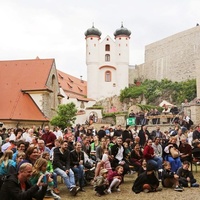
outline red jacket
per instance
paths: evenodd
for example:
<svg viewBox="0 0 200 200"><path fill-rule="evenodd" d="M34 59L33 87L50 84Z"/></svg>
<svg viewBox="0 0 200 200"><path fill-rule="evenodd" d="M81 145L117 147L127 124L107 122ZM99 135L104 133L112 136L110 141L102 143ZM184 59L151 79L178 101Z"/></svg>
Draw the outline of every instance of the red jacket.
<svg viewBox="0 0 200 200"><path fill-rule="evenodd" d="M154 154L154 150L153 147L152 147L148 145L146 145L143 152L144 158L147 160L152 159Z"/></svg>

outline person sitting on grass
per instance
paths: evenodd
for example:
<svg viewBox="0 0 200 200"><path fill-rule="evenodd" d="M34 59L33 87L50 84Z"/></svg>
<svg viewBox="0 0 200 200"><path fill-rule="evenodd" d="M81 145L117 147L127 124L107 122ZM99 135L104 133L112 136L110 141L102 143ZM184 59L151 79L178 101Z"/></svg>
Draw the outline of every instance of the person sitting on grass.
<svg viewBox="0 0 200 200"><path fill-rule="evenodd" d="M159 188L159 181L155 174L155 166L150 163L151 164L147 164L147 168L146 171L139 175L134 182L132 187L132 191L136 193L136 194L142 192L142 191L147 192L145 193L152 192L160 191L163 189Z"/></svg>
<svg viewBox="0 0 200 200"><path fill-rule="evenodd" d="M44 174L40 175L35 185L31 186L31 182L30 184L29 179L31 177L32 173L32 164L28 163L24 163L19 167L18 174L13 174L7 177L7 178L1 188L0 193L0 198L3 200L32 200L33 198L39 200L43 200L47 189L47 184L43 183L42 181Z"/></svg>
<svg viewBox="0 0 200 200"><path fill-rule="evenodd" d="M121 192L120 191L119 185L121 184L121 183L123 179L123 176L124 170L122 166L117 166L115 170L116 171L114 171L108 175L108 180L110 184L108 189L107 192L110 193L113 191Z"/></svg>
<svg viewBox="0 0 200 200"><path fill-rule="evenodd" d="M96 177L96 179L94 181L94 188L96 192L96 194L94 195L98 196L105 195L107 193L106 190L108 188L109 184L108 179L107 181L108 171L107 169L103 169L100 171L100 175Z"/></svg>
<svg viewBox="0 0 200 200"><path fill-rule="evenodd" d="M196 179L194 178L193 174L189 169L190 163L188 161L184 161L183 164L183 166L178 169L177 173L179 176L179 183L182 184L183 187L199 187L199 185L200 184L196 183Z"/></svg>
<svg viewBox="0 0 200 200"><path fill-rule="evenodd" d="M162 173L162 183L163 187L170 188L175 187L174 190L177 191L182 192L183 190L183 189L179 184L179 176L175 173L171 171L171 166L169 162L167 161L165 161L163 165L164 167L164 169Z"/></svg>
<svg viewBox="0 0 200 200"><path fill-rule="evenodd" d="M36 184L38 180L41 175L44 175L42 179L42 182L48 185L50 187L48 187L46 192L45 197L51 197L55 199L55 200L59 200L61 199L60 196L56 195L51 188L54 185L53 180L50 176L50 174L51 173L47 172L47 164L48 164L47 160L43 158L39 158L35 163L33 167L33 171L32 175L30 179L31 184L34 185Z"/></svg>
<svg viewBox="0 0 200 200"><path fill-rule="evenodd" d="M54 171L56 174L61 176L64 181L65 184L69 190L72 195L75 196L78 192L80 188L78 187L76 187L75 182L74 173L70 167L70 153L68 149L67 150L68 144L68 142L66 141L61 141L61 146L54 149L54 154L53 165Z"/></svg>
<svg viewBox="0 0 200 200"><path fill-rule="evenodd" d="M49 175L53 180L53 192L58 195L60 191L59 192L57 181L57 174L54 172L52 162L50 159L50 154L48 152L44 152L42 155L42 159L43 158L47 160L47 171L49 174Z"/></svg>
<svg viewBox="0 0 200 200"><path fill-rule="evenodd" d="M147 164L146 159L142 159L142 165L139 169L138 172L138 176L142 173L146 171L147 167Z"/></svg>

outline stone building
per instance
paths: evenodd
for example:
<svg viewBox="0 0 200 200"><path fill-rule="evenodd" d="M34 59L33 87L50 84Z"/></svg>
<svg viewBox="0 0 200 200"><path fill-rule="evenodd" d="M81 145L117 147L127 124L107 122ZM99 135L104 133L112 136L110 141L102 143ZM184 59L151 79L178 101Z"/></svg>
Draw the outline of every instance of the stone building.
<svg viewBox="0 0 200 200"><path fill-rule="evenodd" d="M120 89L123 89L129 85L135 84L136 80L142 81L146 79L157 80L167 79L178 82L196 78L196 70L200 69L196 64L196 60L200 59L200 26L196 26L190 29L186 30L150 44L145 47L145 59L144 63L134 66L129 64L129 56L134 56L129 54L129 43L131 32L122 26L121 28L116 30L114 34L115 38L115 42L109 35L102 41L100 41L101 32L93 26L85 32L86 40L86 58L88 83L87 88L87 97L97 100L105 99L110 96L120 95Z"/></svg>
<svg viewBox="0 0 200 200"><path fill-rule="evenodd" d="M8 127L22 127L27 124L32 125L42 126L49 121L50 118L55 115L57 107L60 103L62 96L60 94L60 90L57 77L57 73L54 59L41 59L37 58L32 60L20 60L4 61L0 61L0 70L1 68L0 79L1 82L0 87L1 94L0 103L0 121L4 123Z"/></svg>
<svg viewBox="0 0 200 200"><path fill-rule="evenodd" d="M40 59L37 57L36 59L28 60L20 60L0 61L0 89L1 93L0 104L0 124L3 123L5 127L28 127L35 125L38 127L42 127L46 124L48 124L52 117L57 114L57 109L59 104L66 104L72 102L74 102L78 111L76 123L84 123L89 119L89 115L93 112L85 108L90 107L96 102L94 100L86 97L87 93L87 82L72 76L56 69L55 59Z"/></svg>
<svg viewBox="0 0 200 200"><path fill-rule="evenodd" d="M200 59L200 26L196 26L192 28L173 35L161 40L148 45L145 48L145 60L143 64L138 65L134 67L129 67L129 83L133 84L135 79L139 79L143 80L148 79L153 80L157 80L159 81L165 78L174 81L178 81L178 82L196 78L196 71L200 70L200 66L196 64L196 60Z"/></svg>
<svg viewBox="0 0 200 200"><path fill-rule="evenodd" d="M86 53L87 75L87 97L92 99L99 100L104 99L109 96L119 95L121 89L123 89L129 85L128 77L129 71L129 41L131 33L128 29L124 28L122 24L121 28L116 30L114 34L116 40L112 40L110 36L106 36L103 41L100 42L101 32L93 26L93 27L88 29L85 33L86 45Z"/></svg>

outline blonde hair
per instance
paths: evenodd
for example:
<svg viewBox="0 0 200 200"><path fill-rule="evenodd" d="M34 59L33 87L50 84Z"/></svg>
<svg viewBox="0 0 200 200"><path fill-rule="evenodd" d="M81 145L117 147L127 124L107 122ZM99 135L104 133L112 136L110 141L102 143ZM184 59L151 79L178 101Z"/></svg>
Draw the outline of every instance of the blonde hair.
<svg viewBox="0 0 200 200"><path fill-rule="evenodd" d="M33 176L36 176L40 174L41 172L41 170L43 166L48 164L47 160L43 158L38 158L40 159L37 159L33 167Z"/></svg>
<svg viewBox="0 0 200 200"><path fill-rule="evenodd" d="M6 150L3 155L0 159L0 165L1 163L2 165L3 161L6 168L9 162L9 160L11 160L13 155L13 151L11 150Z"/></svg>
<svg viewBox="0 0 200 200"><path fill-rule="evenodd" d="M24 158L22 159L25 159L25 155L27 155L23 152L18 152L17 157L17 158L22 157Z"/></svg>
<svg viewBox="0 0 200 200"><path fill-rule="evenodd" d="M25 170L27 166L32 167L32 164L30 163L25 163L21 164L19 168L19 172L21 172Z"/></svg>

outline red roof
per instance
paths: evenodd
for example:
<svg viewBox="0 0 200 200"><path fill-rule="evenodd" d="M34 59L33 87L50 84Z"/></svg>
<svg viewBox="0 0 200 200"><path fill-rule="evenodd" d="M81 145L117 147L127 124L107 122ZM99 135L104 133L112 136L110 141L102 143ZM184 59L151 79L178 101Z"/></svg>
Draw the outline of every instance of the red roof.
<svg viewBox="0 0 200 200"><path fill-rule="evenodd" d="M50 71L54 62L54 59L35 59L33 60L22 60L4 61L0 61L0 89L1 93L0 104L0 119L23 120L29 120L46 121L48 120L37 106L30 96L22 92L25 90L44 90L48 89L46 85L46 82L49 76Z"/></svg>
<svg viewBox="0 0 200 200"><path fill-rule="evenodd" d="M67 96L69 96L71 98L76 98L77 100L84 101L90 101L93 99L86 98L87 94L87 82L65 73L61 71L57 70L58 78L58 82L59 80L60 85L65 92Z"/></svg>

